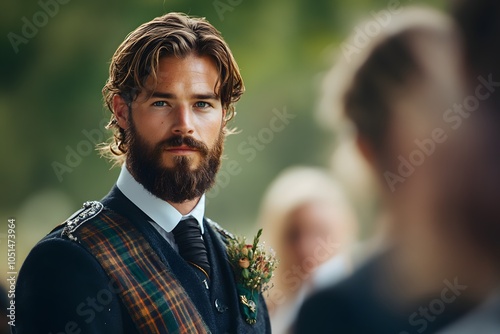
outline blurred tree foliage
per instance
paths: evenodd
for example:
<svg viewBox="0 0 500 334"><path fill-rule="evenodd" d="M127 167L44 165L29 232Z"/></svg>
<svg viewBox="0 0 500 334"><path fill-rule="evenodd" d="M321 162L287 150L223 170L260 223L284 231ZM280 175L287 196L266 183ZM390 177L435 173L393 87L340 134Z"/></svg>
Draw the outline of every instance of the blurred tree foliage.
<svg viewBox="0 0 500 334"><path fill-rule="evenodd" d="M117 179L118 168L110 170L110 164L88 149L88 135L109 137L101 125L110 113L102 107L101 89L107 77L109 60L117 47L128 33L142 23L170 11L179 11L206 18L220 30L232 49L243 74L247 90L237 107L238 114L233 123L242 132L227 139L225 169L230 161L236 161L239 167L234 175L220 180L216 193L209 197L208 215L236 232L247 233L253 228L261 196L269 183L283 168L297 164L328 166L334 137L316 124L314 115L317 105L322 72L326 71L340 50L339 45L361 19L370 15L370 11L387 8L389 0L272 0L215 0L205 1L183 0L108 1L52 0L26 1L4 0L1 5L0 16L1 41L0 126L2 161L0 168L2 226L6 226L7 217L17 217L19 256L21 260L35 242L79 207L84 200L102 198ZM268 126L276 111L285 110L295 116L281 131L273 134L272 140L262 134L268 143L260 142L253 155L242 152L242 147L251 147L250 137L256 136ZM27 21L40 26L27 35L34 35L13 47L12 33L21 37ZM54 162L72 168L58 177L54 170ZM81 161L73 157L72 166L68 166L67 155L72 150L81 152ZM410 0L403 0L401 6L417 3Z"/></svg>

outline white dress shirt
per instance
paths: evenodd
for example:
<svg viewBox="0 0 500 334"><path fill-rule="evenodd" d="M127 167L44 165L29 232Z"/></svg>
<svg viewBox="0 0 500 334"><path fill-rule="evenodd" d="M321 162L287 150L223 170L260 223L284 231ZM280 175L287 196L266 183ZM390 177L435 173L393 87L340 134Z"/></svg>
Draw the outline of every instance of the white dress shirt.
<svg viewBox="0 0 500 334"><path fill-rule="evenodd" d="M177 252L178 250L172 231L182 219L189 217L195 218L200 226L202 234L204 234L203 220L205 209L205 195L202 195L199 201L193 210L186 215L183 215L167 202L153 195L140 184L130 173L124 163L116 184L120 191L132 202L153 220L149 221L155 228Z"/></svg>

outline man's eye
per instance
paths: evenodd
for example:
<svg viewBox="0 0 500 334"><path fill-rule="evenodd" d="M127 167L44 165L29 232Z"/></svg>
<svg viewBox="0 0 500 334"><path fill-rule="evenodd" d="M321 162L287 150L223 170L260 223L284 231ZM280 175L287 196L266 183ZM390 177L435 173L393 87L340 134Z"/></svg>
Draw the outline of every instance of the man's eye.
<svg viewBox="0 0 500 334"><path fill-rule="evenodd" d="M156 101L155 103L154 101L152 105L156 107L164 107L168 105L166 101Z"/></svg>
<svg viewBox="0 0 500 334"><path fill-rule="evenodd" d="M199 101L200 102L196 102L195 105L196 108L202 108L202 109L211 107L211 104L207 102Z"/></svg>

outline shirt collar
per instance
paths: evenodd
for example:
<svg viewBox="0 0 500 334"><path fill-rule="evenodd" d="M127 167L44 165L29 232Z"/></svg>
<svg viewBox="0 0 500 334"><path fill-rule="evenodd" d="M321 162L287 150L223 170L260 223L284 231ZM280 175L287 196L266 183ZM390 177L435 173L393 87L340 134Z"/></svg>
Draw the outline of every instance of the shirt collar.
<svg viewBox="0 0 500 334"><path fill-rule="evenodd" d="M200 226L202 234L204 233L203 220L205 208L205 195L202 195L199 201L195 207L191 212L184 216L169 203L153 195L138 182L135 179L129 172L124 163L122 166L121 171L116 184L122 193L140 209L144 212L166 231L171 232L183 218L192 217L196 219Z"/></svg>

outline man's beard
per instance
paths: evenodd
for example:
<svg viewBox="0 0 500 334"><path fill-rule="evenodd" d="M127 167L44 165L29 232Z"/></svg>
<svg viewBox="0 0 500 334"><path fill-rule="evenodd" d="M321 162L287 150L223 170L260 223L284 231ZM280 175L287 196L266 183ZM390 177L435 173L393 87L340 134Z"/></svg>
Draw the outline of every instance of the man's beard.
<svg viewBox="0 0 500 334"><path fill-rule="evenodd" d="M211 188L215 182L217 172L220 166L224 140L224 132L222 128L214 146L210 149L202 142L187 136L173 136L151 147L138 133L132 121L130 121L126 134L128 142L127 167L135 179L144 186L144 188L157 197L168 202L179 203L197 198ZM173 157L174 167L164 167L163 156L165 149L182 145L196 149L199 156L199 166L193 169L189 167L193 162L192 157L179 155Z"/></svg>

